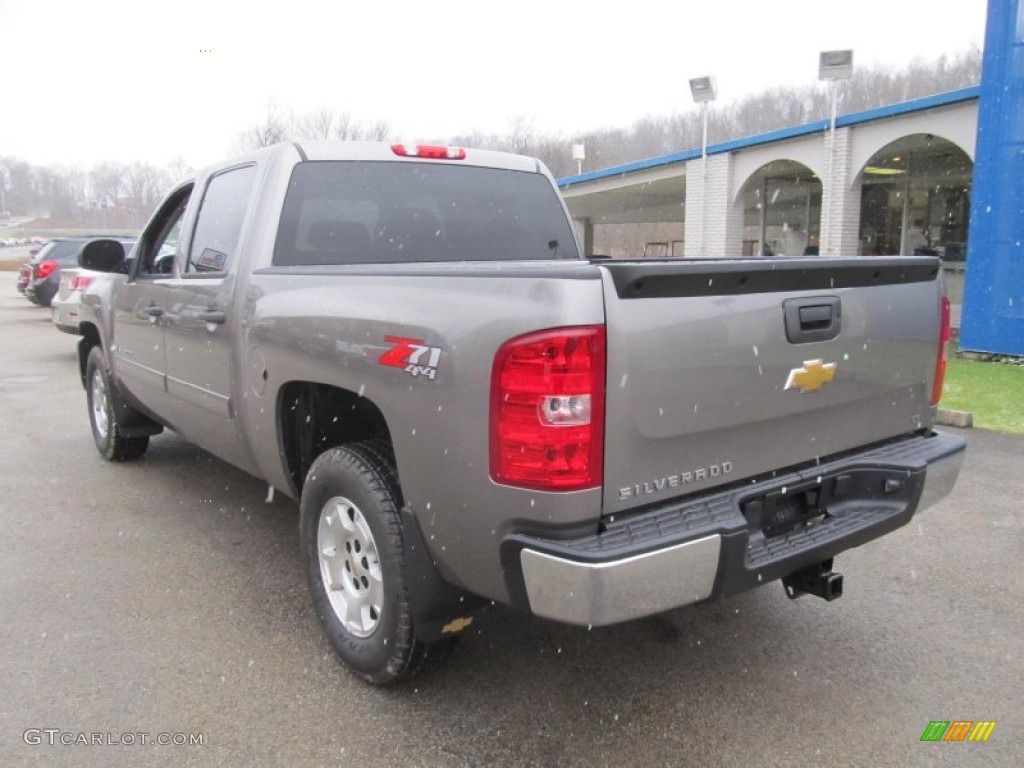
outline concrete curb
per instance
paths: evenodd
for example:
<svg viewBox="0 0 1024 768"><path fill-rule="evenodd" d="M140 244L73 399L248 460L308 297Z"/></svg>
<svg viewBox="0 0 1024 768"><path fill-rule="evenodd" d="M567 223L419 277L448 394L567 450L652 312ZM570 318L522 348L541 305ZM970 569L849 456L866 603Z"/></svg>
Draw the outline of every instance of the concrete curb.
<svg viewBox="0 0 1024 768"><path fill-rule="evenodd" d="M936 424L961 428L969 428L973 427L973 413L971 412L942 409L937 409Z"/></svg>

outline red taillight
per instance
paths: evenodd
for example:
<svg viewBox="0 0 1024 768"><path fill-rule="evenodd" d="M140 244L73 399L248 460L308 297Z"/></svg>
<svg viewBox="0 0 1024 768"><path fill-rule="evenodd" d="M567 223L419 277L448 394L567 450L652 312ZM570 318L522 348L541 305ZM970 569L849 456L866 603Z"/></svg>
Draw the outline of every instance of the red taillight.
<svg viewBox="0 0 1024 768"><path fill-rule="evenodd" d="M71 291L80 291L85 289L93 282L94 278L93 276L74 276L71 281Z"/></svg>
<svg viewBox="0 0 1024 768"><path fill-rule="evenodd" d="M397 155L405 157L415 157L427 159L435 159L462 160L466 158L466 150L462 148L449 147L433 145L424 145L406 146L402 144L393 144L391 148L393 152Z"/></svg>
<svg viewBox="0 0 1024 768"><path fill-rule="evenodd" d="M951 333L950 300L944 295L941 300L941 325L932 397L932 404L937 405L941 399L947 364L947 348Z"/></svg>
<svg viewBox="0 0 1024 768"><path fill-rule="evenodd" d="M603 441L606 353L606 339L604 326L582 326L552 329L515 338L502 345L495 357L491 380L490 469L492 478L498 483L547 491L570 491L601 486L603 479Z"/></svg>
<svg viewBox="0 0 1024 768"><path fill-rule="evenodd" d="M36 279L44 279L54 272L58 267L58 262L51 260L45 260L34 266Z"/></svg>

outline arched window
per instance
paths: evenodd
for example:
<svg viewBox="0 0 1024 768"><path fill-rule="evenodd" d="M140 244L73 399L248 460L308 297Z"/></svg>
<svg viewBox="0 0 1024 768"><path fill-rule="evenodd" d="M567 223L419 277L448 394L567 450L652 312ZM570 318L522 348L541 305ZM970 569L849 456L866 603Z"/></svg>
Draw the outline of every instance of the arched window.
<svg viewBox="0 0 1024 768"><path fill-rule="evenodd" d="M859 252L866 255L938 255L949 265L963 263L966 253L973 163L965 152L952 142L931 134L913 134L888 144L872 156L861 172L862 183Z"/></svg>
<svg viewBox="0 0 1024 768"><path fill-rule="evenodd" d="M745 183L741 195L744 207L743 256L797 256L817 254L819 245L822 193L822 182L807 166L792 160L779 160L767 164L758 169Z"/></svg>

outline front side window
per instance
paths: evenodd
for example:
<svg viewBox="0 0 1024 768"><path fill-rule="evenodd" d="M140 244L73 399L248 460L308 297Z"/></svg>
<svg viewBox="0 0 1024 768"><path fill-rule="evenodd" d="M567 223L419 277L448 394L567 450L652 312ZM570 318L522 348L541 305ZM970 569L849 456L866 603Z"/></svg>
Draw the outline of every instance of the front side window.
<svg viewBox="0 0 1024 768"><path fill-rule="evenodd" d="M367 161L320 161L300 163L293 171L281 219L273 262L277 266L373 263L575 259L579 258L567 217L549 180L541 174L444 164Z"/></svg>
<svg viewBox="0 0 1024 768"><path fill-rule="evenodd" d="M208 182L200 207L186 267L187 273L222 273L227 272L237 249L239 238L255 180L256 166L246 166L219 173Z"/></svg>
<svg viewBox="0 0 1024 768"><path fill-rule="evenodd" d="M174 193L165 201L148 228L141 237L135 251L135 257L138 262L136 277L154 277L171 274L176 247L184 216L190 197L192 189L191 185L186 185ZM126 245L126 253L130 251L130 247Z"/></svg>

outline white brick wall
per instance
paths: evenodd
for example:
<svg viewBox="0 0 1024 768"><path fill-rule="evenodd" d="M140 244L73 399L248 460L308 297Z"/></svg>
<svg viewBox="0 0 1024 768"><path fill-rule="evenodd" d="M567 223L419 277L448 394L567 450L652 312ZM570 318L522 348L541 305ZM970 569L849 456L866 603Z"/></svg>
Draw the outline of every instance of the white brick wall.
<svg viewBox="0 0 1024 768"><path fill-rule="evenodd" d="M686 168L686 190L685 253L687 258L737 256L741 254L743 235L743 200L732 202L736 194L734 187L735 154L729 153L708 156L703 200L701 179L704 161L700 158L689 161ZM853 184L851 165L851 128L839 128L835 136L835 155L831 186L827 177L829 143L827 132L821 136L822 168L826 169L822 174L821 255L854 255L858 252L861 193L860 184ZM830 194L832 199L829 223L825 221Z"/></svg>
<svg viewBox="0 0 1024 768"><path fill-rule="evenodd" d="M822 217L821 226L822 240L821 255L854 255L858 252L861 193L860 184L853 184L852 155L852 136L850 127L836 129L832 179L823 178ZM822 143L823 160L822 165L828 174L829 139L826 131ZM828 203L831 196L831 209Z"/></svg>
<svg viewBox="0 0 1024 768"><path fill-rule="evenodd" d="M700 158L688 162L686 170L686 186L685 256L689 258L739 255L742 241L742 204L737 208L732 205L732 183L734 154L728 153L706 157L706 179L703 184L704 200L701 195L702 185L701 181L704 159Z"/></svg>

